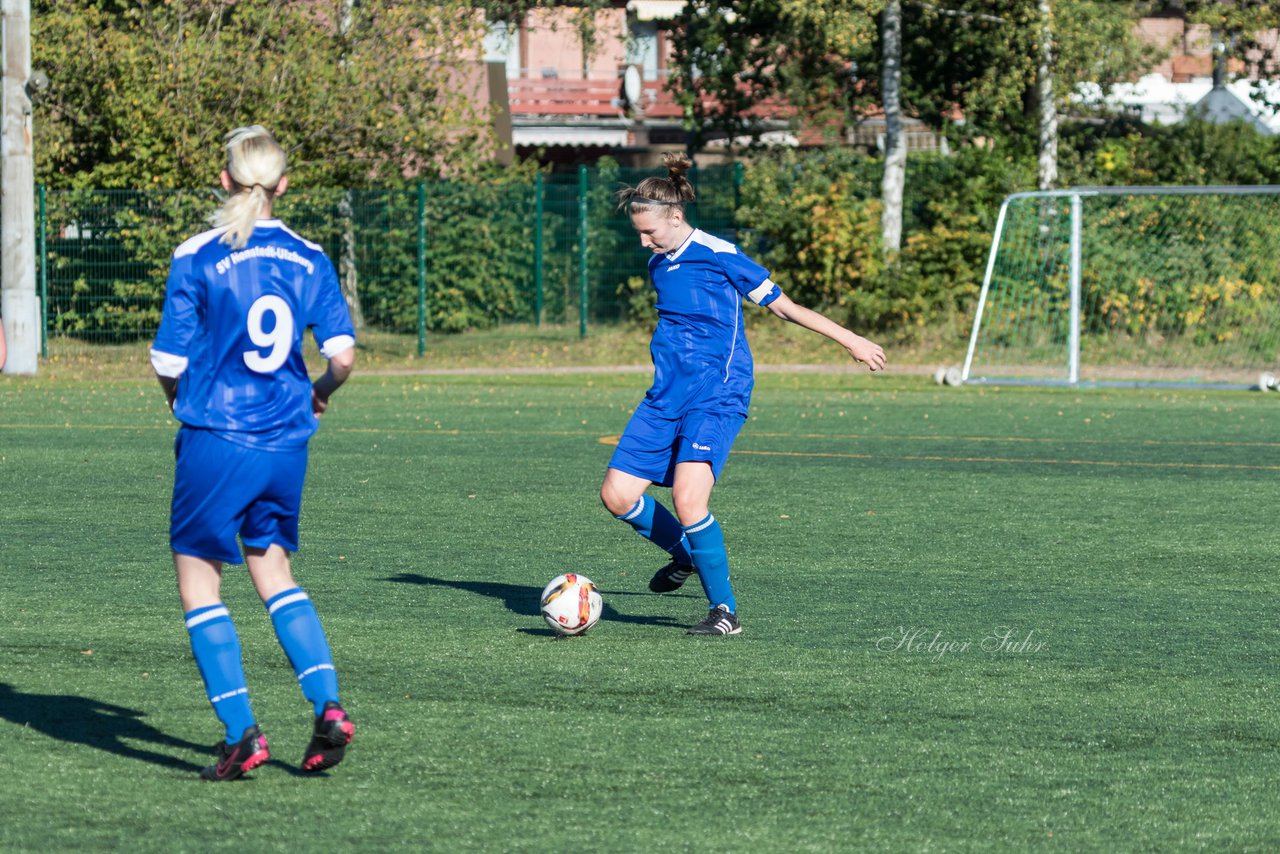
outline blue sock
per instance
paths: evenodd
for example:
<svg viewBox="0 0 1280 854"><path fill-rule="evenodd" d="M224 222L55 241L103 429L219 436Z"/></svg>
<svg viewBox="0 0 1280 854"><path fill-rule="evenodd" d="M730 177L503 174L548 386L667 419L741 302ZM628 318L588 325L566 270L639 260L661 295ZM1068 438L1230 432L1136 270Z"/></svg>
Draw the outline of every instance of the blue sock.
<svg viewBox="0 0 1280 854"><path fill-rule="evenodd" d="M615 517L633 526L637 532L669 553L675 562L684 565L692 565L693 561L684 534L678 521L661 503L642 495L634 507L625 514Z"/></svg>
<svg viewBox="0 0 1280 854"><path fill-rule="evenodd" d="M229 744L238 741L246 729L255 725L255 719L251 710L241 656L241 650L237 632L225 604L196 608L184 615L194 657L215 713L226 729L226 740Z"/></svg>
<svg viewBox="0 0 1280 854"><path fill-rule="evenodd" d="M722 529L713 515L709 513L706 518L683 529L699 577L712 608L722 604L736 614L736 603L730 582L728 561Z"/></svg>
<svg viewBox="0 0 1280 854"><path fill-rule="evenodd" d="M325 635L314 606L305 592L300 587L278 593L265 603L279 641L294 669L304 696L314 704L316 716L322 714L325 701L338 702L338 680Z"/></svg>

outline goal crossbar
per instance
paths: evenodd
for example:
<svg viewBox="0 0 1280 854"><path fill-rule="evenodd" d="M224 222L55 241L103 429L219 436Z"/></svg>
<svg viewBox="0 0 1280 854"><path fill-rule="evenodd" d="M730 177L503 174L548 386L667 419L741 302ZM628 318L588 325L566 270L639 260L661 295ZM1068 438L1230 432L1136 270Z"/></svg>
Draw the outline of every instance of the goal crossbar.
<svg viewBox="0 0 1280 854"><path fill-rule="evenodd" d="M1249 389L1246 377L1275 368L1280 345L1280 186L1128 187L1090 187L1018 193L1006 197L999 210L961 374L964 383L1094 386L1182 386Z"/></svg>

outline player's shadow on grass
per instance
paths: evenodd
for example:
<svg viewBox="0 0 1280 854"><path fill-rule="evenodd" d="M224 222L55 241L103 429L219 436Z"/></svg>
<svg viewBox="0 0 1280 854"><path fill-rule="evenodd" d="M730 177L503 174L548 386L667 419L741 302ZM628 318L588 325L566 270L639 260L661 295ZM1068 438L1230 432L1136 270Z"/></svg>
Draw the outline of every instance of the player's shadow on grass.
<svg viewBox="0 0 1280 854"><path fill-rule="evenodd" d="M0 717L20 726L27 727L57 740L87 746L125 757L183 771L199 771L201 766L141 745L209 752L209 745L197 744L169 735L141 720L145 716L143 712L81 696L22 693L9 684L0 682Z"/></svg>
<svg viewBox="0 0 1280 854"><path fill-rule="evenodd" d="M540 618L539 598L542 588L496 582L442 579L411 573L401 573L386 579L392 582L453 588L480 595L502 600L507 608L514 613L535 618ZM622 614L605 600L601 619L605 621L635 624L677 627L684 627L685 623L663 616ZM641 595L633 593L603 592L606 598L625 595ZM521 630L535 634L554 634L548 630ZM642 594L647 596L656 594Z"/></svg>

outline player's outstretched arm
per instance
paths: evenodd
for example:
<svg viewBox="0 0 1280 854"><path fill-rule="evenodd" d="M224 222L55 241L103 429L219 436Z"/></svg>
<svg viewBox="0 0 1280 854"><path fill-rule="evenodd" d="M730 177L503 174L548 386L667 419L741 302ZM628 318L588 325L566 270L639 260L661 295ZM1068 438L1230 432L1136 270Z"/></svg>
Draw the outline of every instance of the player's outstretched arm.
<svg viewBox="0 0 1280 854"><path fill-rule="evenodd" d="M336 354L328 360L326 372L314 382L312 400L313 412L318 415L323 413L327 410L330 397L347 379L353 370L355 359L355 348L351 347Z"/></svg>
<svg viewBox="0 0 1280 854"><path fill-rule="evenodd" d="M797 304L784 294L766 305L776 316L829 338L844 347L853 359L866 364L872 372L882 369L886 362L885 354L881 346L843 327L816 311Z"/></svg>

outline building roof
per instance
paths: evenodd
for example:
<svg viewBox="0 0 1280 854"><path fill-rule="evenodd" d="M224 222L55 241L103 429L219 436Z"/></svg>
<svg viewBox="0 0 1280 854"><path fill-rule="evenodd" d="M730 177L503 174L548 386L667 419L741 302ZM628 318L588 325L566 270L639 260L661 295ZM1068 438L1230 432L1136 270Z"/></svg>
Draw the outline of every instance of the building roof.
<svg viewBox="0 0 1280 854"><path fill-rule="evenodd" d="M1172 82L1158 74L1149 74L1132 83L1117 84L1106 92L1097 84L1081 84L1073 100L1087 106L1124 109L1139 115L1143 121L1155 124L1172 124L1182 121L1192 109L1201 112L1207 120L1215 122L1243 119L1267 134L1280 134L1280 114L1254 98L1254 85L1261 85L1270 100L1280 100L1280 81L1266 81L1256 84L1246 80L1236 80L1215 91L1211 78L1196 78L1188 82Z"/></svg>

